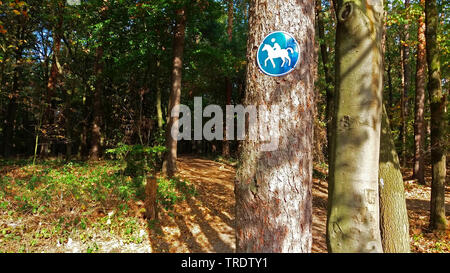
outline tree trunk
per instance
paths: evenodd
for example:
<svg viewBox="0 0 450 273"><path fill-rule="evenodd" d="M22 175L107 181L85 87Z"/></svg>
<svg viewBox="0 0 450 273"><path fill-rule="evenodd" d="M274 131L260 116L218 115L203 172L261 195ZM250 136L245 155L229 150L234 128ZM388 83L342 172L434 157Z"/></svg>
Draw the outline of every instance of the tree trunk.
<svg viewBox="0 0 450 273"><path fill-rule="evenodd" d="M66 155L65 157L68 162L71 158L72 154L72 142L73 144L72 137L72 131L73 133L72 124L72 120L71 101L71 93L67 92L65 94L65 101L66 99L65 105L65 109L64 113L65 119L65 125L66 135L65 133L66 141Z"/></svg>
<svg viewBox="0 0 450 273"><path fill-rule="evenodd" d="M47 129L54 123L54 110L56 106L54 104L53 98L55 95L57 86L59 82L59 78L61 73L61 67L59 61L59 54L61 47L62 32L63 22L63 10L64 4L59 2L58 7L55 7L55 12L59 14L57 23L55 28L53 28L53 53L51 66L50 73L47 84L47 106L44 112L43 121L43 127ZM50 147L51 141L48 136L44 141L41 146L41 156L47 157L50 151Z"/></svg>
<svg viewBox="0 0 450 273"><path fill-rule="evenodd" d="M96 77L95 86L95 91L94 91L92 104L93 108L93 119L91 129L91 147L89 153L89 159L94 160L98 160L101 154L101 132L102 110L103 84L102 74L103 72L103 47L99 46L96 51L96 60L94 69Z"/></svg>
<svg viewBox="0 0 450 273"><path fill-rule="evenodd" d="M406 149L407 123L409 115L409 101L410 77L410 60L409 36L409 15L408 17L409 9L409 0L405 0L406 22L404 26L403 33L403 40L401 44L402 70L402 107L402 144L402 151L401 155L402 161L402 165L406 166L407 160Z"/></svg>
<svg viewBox="0 0 450 273"><path fill-rule="evenodd" d="M314 63L314 0L298 2L294 0L276 1L253 0L250 7L249 34L247 49L248 69L247 67L245 105L262 106L273 110L277 105L281 113L260 116L258 121L260 129L270 130L271 140L278 139L278 148L273 151L265 151L262 146L265 142L261 139L264 135L261 131L257 140L246 139L242 144L235 185L236 201L236 252L310 252L312 241L311 229L312 223L312 197L311 193L312 177L314 110L314 88L312 67ZM257 51L260 42L272 31L280 29L292 33L300 45L300 59L302 64L289 74L281 77L272 77L262 74L256 63ZM277 11L276 16L272 11Z"/></svg>
<svg viewBox="0 0 450 273"><path fill-rule="evenodd" d="M418 183L423 185L425 184L424 171L424 142L425 138L424 123L424 107L425 99L426 77L426 49L425 26L425 17L423 11L419 18L418 35L417 55L416 74L415 112L414 133L414 144L415 148L414 159L414 176L418 181ZM423 9L425 5L425 0L421 0L420 3Z"/></svg>
<svg viewBox="0 0 450 273"><path fill-rule="evenodd" d="M382 252L379 221L378 175L382 95L383 59L382 55L383 1L354 1L343 0L338 1L337 16L338 20L336 36L336 81L335 106L333 124L332 147L329 187L327 233L327 243L329 252Z"/></svg>
<svg viewBox="0 0 450 273"><path fill-rule="evenodd" d="M426 1L425 7L426 19L426 50L428 69L428 90L430 99L431 117L431 152L432 174L431 208L430 213L430 228L434 230L441 230L447 228L447 223L445 213L445 189L446 167L446 96L442 91L440 69L440 57L437 39L438 17L437 4L435 0Z"/></svg>
<svg viewBox="0 0 450 273"><path fill-rule="evenodd" d="M160 61L158 59L157 63L156 88L156 105L157 115L158 129L163 129L164 121L163 117L162 104L162 98L159 74L160 65Z"/></svg>
<svg viewBox="0 0 450 273"><path fill-rule="evenodd" d="M169 101L168 116L168 120L166 134L166 146L167 150L163 164L163 174L169 177L174 176L177 170L176 162L177 156L177 139L172 137L171 129L175 125L177 125L179 117L179 109L173 112L174 108L180 104L181 92L182 70L182 65L184 49L185 35L186 21L185 8L177 10L177 21L174 32L173 57L172 82L172 86Z"/></svg>
<svg viewBox="0 0 450 273"><path fill-rule="evenodd" d="M145 215L148 220L155 220L158 218L157 205L157 181L155 173L151 176L146 176L146 185L145 192L146 190L145 209Z"/></svg>
<svg viewBox="0 0 450 273"><path fill-rule="evenodd" d="M328 146L326 140L327 139L326 134L327 133L326 128L324 129L320 123L323 118L319 116L318 106L322 100L321 92L321 88L319 84L315 84L314 89L314 94L316 102L314 106L314 136L313 140L314 144L313 153L314 162L326 162L327 152L321 148L325 146L325 150ZM314 83L318 83L320 78L319 67L320 59L319 61L320 40L316 37L314 40L314 63L313 67ZM317 2L316 0L315 15L315 30L318 34L318 18L320 10L317 6ZM322 136L325 131L325 137Z"/></svg>
<svg viewBox="0 0 450 273"><path fill-rule="evenodd" d="M384 252L389 253L405 253L410 252L409 237L409 225L404 190L403 179L401 174L399 161L391 132L387 113L385 107L383 107L381 126L380 149L379 169L380 183L379 189L380 191L380 219L382 242Z"/></svg>
<svg viewBox="0 0 450 273"><path fill-rule="evenodd" d="M400 51L400 60L401 64L400 75L401 79L400 112L400 124L399 133L400 131L399 137L401 141L401 148L400 152L401 160L401 165L405 168L406 160L406 122L407 117L406 112L406 107L405 78L405 62L403 46L402 44Z"/></svg>
<svg viewBox="0 0 450 273"><path fill-rule="evenodd" d="M233 18L233 13L234 9L233 4L233 0L228 0L228 21L227 30L228 40L230 44L232 41ZM226 93L226 105L231 105L232 89L232 82L230 78L226 77L225 81ZM226 128L225 126L223 131L224 137L222 149L222 156L226 158L230 157L230 143L226 138Z"/></svg>

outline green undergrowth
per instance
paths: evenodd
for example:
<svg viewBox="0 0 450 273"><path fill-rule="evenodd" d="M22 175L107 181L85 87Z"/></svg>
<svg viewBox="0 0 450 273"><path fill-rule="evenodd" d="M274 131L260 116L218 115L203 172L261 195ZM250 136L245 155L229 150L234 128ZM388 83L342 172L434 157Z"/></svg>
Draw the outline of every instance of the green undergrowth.
<svg viewBox="0 0 450 273"><path fill-rule="evenodd" d="M140 172L137 160L132 161L117 159L94 162L46 160L37 162L34 166L31 160L0 160L0 252L53 252L68 244L69 238L82 243L83 249L78 250L82 252L94 252L105 251L95 242L102 236L114 236L126 244L142 244L146 238L141 230L148 230L148 224L141 216L144 202L146 177L154 174L147 169ZM160 207L168 211L172 210L175 204L197 193L191 183L178 178L170 179L158 178L157 201ZM70 249L61 249L61 251L70 251Z"/></svg>

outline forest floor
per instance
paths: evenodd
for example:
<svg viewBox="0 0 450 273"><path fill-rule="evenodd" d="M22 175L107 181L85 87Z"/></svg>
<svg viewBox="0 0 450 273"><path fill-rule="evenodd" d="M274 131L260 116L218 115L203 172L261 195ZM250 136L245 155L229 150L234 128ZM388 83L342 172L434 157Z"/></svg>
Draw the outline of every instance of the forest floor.
<svg viewBox="0 0 450 273"><path fill-rule="evenodd" d="M120 173L121 165L112 161L90 162L62 162L51 160L32 165L27 161L0 161L0 252L233 252L235 248L234 227L234 183L235 169L232 164L195 157L183 156L178 161L180 179L174 182L163 182L166 200L176 200L172 205L159 209L159 220L150 222L143 219L143 202L133 195L139 196L140 189L135 187L131 178ZM410 179L411 171L405 168L405 185L410 228L411 248L413 252L450 252L450 232L433 233L428 231L430 186L421 186ZM326 252L325 234L327 197L326 166L315 164L314 169L313 200L313 252ZM446 187L446 210L448 216L450 211L450 187ZM179 189L192 187L196 188L194 192L187 192ZM427 170L428 177L431 170Z"/></svg>

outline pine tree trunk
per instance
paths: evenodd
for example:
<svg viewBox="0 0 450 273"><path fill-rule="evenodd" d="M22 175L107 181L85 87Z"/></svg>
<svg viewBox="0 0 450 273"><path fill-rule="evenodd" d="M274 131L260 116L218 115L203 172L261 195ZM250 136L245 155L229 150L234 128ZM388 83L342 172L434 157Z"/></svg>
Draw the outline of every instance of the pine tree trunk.
<svg viewBox="0 0 450 273"><path fill-rule="evenodd" d="M409 225L404 190L403 179L401 174L399 161L391 132L387 113L385 107L383 107L381 126L379 170L380 182L380 219L382 242L384 252L389 253L405 253L410 252L409 237Z"/></svg>
<svg viewBox="0 0 450 273"><path fill-rule="evenodd" d="M383 1L356 1L338 0L337 15L338 20L336 36L336 80L335 107L333 123L332 148L329 187L327 233L327 243L329 252L382 252L379 221L379 202L378 179L379 153L383 80L382 32L383 26Z"/></svg>
<svg viewBox="0 0 450 273"><path fill-rule="evenodd" d="M424 142L425 138L424 123L424 107L425 99L426 77L426 48L425 25L425 17L423 11L419 18L418 35L417 55L416 74L415 112L414 133L414 144L415 148L414 161L414 176L418 181L418 183L423 185L425 184L424 171ZM421 0L420 3L424 9L425 4L425 0Z"/></svg>
<svg viewBox="0 0 450 273"><path fill-rule="evenodd" d="M438 17L437 4L435 0L426 1L425 7L426 19L426 50L428 69L428 90L430 99L431 117L431 153L432 175L431 205L430 216L430 228L434 230L441 230L447 228L447 223L445 213L445 189L446 167L446 140L447 136L446 131L446 96L442 91L440 71L440 57L437 39Z"/></svg>
<svg viewBox="0 0 450 273"><path fill-rule="evenodd" d="M326 162L325 157L327 154L327 152L321 148L323 147L327 147L326 138L326 128L325 131L325 138L322 137L323 128L320 122L321 118L319 116L318 105L322 100L321 92L321 88L318 84L314 86L314 93L316 101L314 108L314 143L313 154L314 162ZM313 67L314 83L318 83L320 78L319 67L320 60L319 59L319 55L320 43L319 38L316 37L314 40L314 63ZM316 24L315 26L317 35L318 24L317 26L319 13L320 11L317 6L317 2L316 0L315 15L315 20Z"/></svg>
<svg viewBox="0 0 450 273"><path fill-rule="evenodd" d="M273 151L263 151L260 132L258 140L245 140L242 144L235 186L236 200L236 226L237 252L310 252L312 241L311 229L312 223L312 201L311 188L312 184L314 88L312 67L314 63L314 0L298 2L294 0L276 1L253 0L250 7L249 34L247 49L248 69L247 67L245 105L265 106L273 110L276 104L279 108L279 115L270 114L259 119L258 125L270 130L271 138L279 140L278 148ZM261 73L256 63L258 46L265 36L275 30L282 30L293 34L300 46L300 56L301 64L291 73L281 77L271 77ZM275 124L278 117L280 124ZM274 125L280 130L273 130Z"/></svg>
<svg viewBox="0 0 450 273"><path fill-rule="evenodd" d="M182 68L182 64L184 48L185 36L186 21L185 8L177 10L177 21L174 33L173 59L172 80L172 87L169 100L168 119L166 134L166 146L167 150L163 164L163 174L169 177L174 176L177 170L176 162L177 156L177 139L172 137L171 130L172 126L178 122L179 117L179 113L173 113L172 111L174 107L180 104L181 94Z"/></svg>

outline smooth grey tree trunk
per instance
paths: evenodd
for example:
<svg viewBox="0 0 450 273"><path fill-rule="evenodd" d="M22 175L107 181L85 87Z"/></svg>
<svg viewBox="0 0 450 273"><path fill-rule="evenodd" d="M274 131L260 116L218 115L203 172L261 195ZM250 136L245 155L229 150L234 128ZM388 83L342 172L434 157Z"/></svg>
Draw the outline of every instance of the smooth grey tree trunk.
<svg viewBox="0 0 450 273"><path fill-rule="evenodd" d="M383 80L383 56L382 52L383 16L383 1L354 1L342 0L337 2L336 63L336 77L335 106L333 122L332 149L329 179L329 187L327 233L327 244L329 252L382 252L379 219L379 202L378 179L379 154Z"/></svg>

